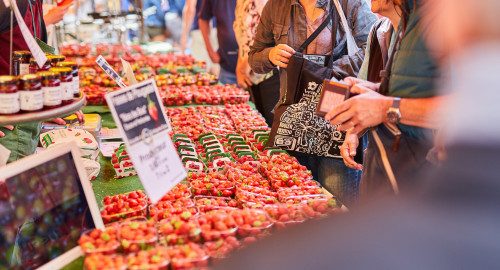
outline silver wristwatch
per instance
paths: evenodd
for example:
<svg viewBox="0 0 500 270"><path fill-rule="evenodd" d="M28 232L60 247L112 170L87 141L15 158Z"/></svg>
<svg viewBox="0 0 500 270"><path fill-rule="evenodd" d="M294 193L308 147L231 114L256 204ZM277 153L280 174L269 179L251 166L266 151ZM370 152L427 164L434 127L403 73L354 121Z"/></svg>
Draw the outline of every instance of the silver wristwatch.
<svg viewBox="0 0 500 270"><path fill-rule="evenodd" d="M392 105L387 112L387 119L389 123L395 124L399 124L399 123L401 119L401 114L399 109L401 98L397 97L395 97Z"/></svg>

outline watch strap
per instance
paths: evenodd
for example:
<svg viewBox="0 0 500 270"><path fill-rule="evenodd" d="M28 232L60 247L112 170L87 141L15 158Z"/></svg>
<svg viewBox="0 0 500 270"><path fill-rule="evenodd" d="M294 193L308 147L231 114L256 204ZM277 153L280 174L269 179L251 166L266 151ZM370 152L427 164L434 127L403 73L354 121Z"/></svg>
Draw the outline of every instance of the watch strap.
<svg viewBox="0 0 500 270"><path fill-rule="evenodd" d="M400 97L396 97L393 99L393 103L391 107L391 108L398 109L399 109L400 104L401 100L401 98Z"/></svg>

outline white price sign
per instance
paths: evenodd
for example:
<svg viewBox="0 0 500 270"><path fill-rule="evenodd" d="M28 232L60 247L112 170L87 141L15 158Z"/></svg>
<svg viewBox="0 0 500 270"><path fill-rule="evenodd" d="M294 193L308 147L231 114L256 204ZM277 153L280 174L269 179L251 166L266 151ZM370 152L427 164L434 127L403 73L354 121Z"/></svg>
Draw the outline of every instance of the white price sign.
<svg viewBox="0 0 500 270"><path fill-rule="evenodd" d="M113 92L106 95L106 99L116 123L123 136L128 152L137 173L150 199L154 204L178 183L188 176L174 146L168 134L171 128L164 109L154 80L150 79L118 91Z"/></svg>

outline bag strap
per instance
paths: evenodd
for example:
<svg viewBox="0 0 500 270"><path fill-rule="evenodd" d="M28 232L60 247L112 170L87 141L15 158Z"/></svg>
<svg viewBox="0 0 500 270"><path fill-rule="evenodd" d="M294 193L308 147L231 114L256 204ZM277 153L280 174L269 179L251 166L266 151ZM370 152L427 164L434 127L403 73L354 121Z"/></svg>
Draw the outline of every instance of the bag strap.
<svg viewBox="0 0 500 270"><path fill-rule="evenodd" d="M334 58L334 48L338 47L337 46L337 43L336 36L338 29L338 14L334 13L333 10L333 6L331 11L332 15L332 19L331 17L332 23L331 35L332 47L332 51L327 67L331 69L333 68Z"/></svg>
<svg viewBox="0 0 500 270"><path fill-rule="evenodd" d="M371 82L380 82L381 78L380 75L380 71L384 69L384 60L383 58L380 44L378 40L377 32L380 27L383 24L384 20L378 20L374 25L370 34L370 52L368 64L367 80Z"/></svg>
<svg viewBox="0 0 500 270"><path fill-rule="evenodd" d="M371 134L374 139L379 151L382 161L384 168L389 179L389 181L395 194L399 194L399 189L398 184L391 166L384 146L380 138L375 129L371 129Z"/></svg>
<svg viewBox="0 0 500 270"><path fill-rule="evenodd" d="M396 37L396 42L387 62L385 67L384 70L380 71L381 83L379 89L379 93L383 95L388 95L389 85L389 78L390 78L393 60L395 53L399 49L402 37L401 38L402 32L402 27L400 26L396 34L395 39Z"/></svg>
<svg viewBox="0 0 500 270"><path fill-rule="evenodd" d="M359 47L357 45L355 41L343 10L341 4L340 6L339 0L333 0L337 9L337 11L340 17L344 30L346 34L347 44L348 54L349 56L353 56L355 54L359 51Z"/></svg>
<svg viewBox="0 0 500 270"><path fill-rule="evenodd" d="M333 10L333 6L332 4L328 15L320 26L312 33L296 51L302 53L312 41L314 41L316 38L323 30L328 24L329 23L332 16Z"/></svg>

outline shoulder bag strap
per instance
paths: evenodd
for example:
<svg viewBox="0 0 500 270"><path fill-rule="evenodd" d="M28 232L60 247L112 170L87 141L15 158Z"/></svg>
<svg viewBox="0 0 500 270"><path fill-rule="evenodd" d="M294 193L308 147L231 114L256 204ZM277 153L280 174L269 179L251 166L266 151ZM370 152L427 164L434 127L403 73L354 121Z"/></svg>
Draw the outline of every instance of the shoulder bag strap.
<svg viewBox="0 0 500 270"><path fill-rule="evenodd" d="M383 95L388 95L389 81L390 76L392 71L391 72L393 60L396 51L399 50L400 43L401 41L402 27L400 26L397 32L395 37L396 39L396 43L391 53L384 69L380 73L381 80L381 84L379 88L379 93Z"/></svg>
<svg viewBox="0 0 500 270"><path fill-rule="evenodd" d="M345 15L341 5L340 6L339 0L333 0L337 9L337 11L340 17L344 30L346 34L347 43L348 53L349 56L353 56L355 54L359 51L359 49L355 41Z"/></svg>
<svg viewBox="0 0 500 270"><path fill-rule="evenodd" d="M380 77L380 71L384 69L384 60L382 55L381 48L380 44L378 40L377 32L384 21L380 20L373 25L372 30L370 34L370 49L367 74L367 80L371 82L380 82L381 78Z"/></svg>
<svg viewBox="0 0 500 270"><path fill-rule="evenodd" d="M332 7L331 12L330 10L332 17L332 27L331 31L332 47L332 53L331 55L327 66L331 69L333 68L333 63L335 59L334 58L334 53L335 49L337 46L337 42L336 37L338 29L338 23L339 19L338 17L338 13L333 12L333 3L331 3Z"/></svg>
<svg viewBox="0 0 500 270"><path fill-rule="evenodd" d="M334 5L332 5L328 15L320 26L309 36L306 40L296 51L302 53L307 47L321 32L328 24L329 23L332 16L333 6Z"/></svg>

